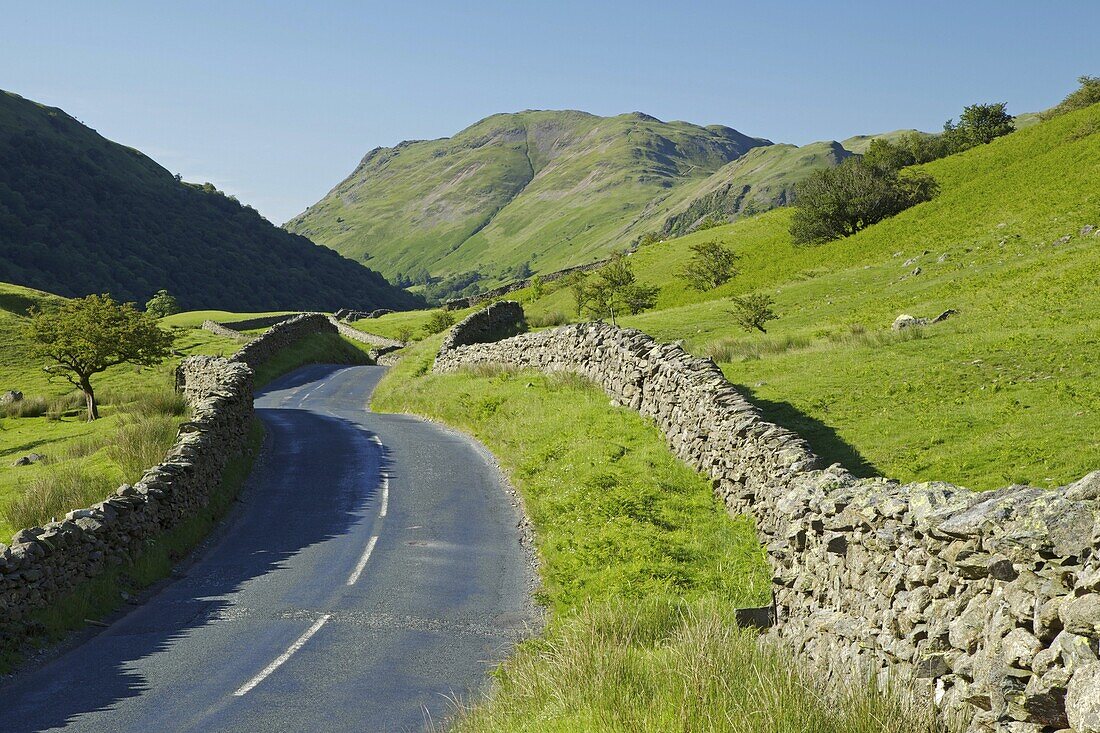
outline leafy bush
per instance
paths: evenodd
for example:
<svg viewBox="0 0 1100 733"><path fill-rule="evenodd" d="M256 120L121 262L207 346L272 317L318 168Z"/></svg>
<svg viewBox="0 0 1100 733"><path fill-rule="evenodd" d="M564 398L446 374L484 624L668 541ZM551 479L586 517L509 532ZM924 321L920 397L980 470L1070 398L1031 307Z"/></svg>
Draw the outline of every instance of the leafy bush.
<svg viewBox="0 0 1100 733"><path fill-rule="evenodd" d="M929 200L939 191L935 181L929 174L912 172L900 176L896 171L875 167L853 156L836 167L816 170L804 181L798 184L790 232L795 244L814 244L849 236L869 226L921 202Z"/></svg>
<svg viewBox="0 0 1100 733"><path fill-rule="evenodd" d="M454 316L450 311L442 310L438 310L433 312L424 325L426 332L430 335L439 333L451 327L455 322Z"/></svg>
<svg viewBox="0 0 1100 733"><path fill-rule="evenodd" d="M1084 75L1078 78L1079 88L1067 96L1063 101L1053 108L1045 112L1040 116L1045 121L1094 104L1100 103L1100 76Z"/></svg>
<svg viewBox="0 0 1100 733"><path fill-rule="evenodd" d="M692 256L679 272L680 277L686 281L688 287L700 291L706 291L719 286L731 279L738 272L735 266L738 257L734 251L717 240L705 242L691 245Z"/></svg>
<svg viewBox="0 0 1100 733"><path fill-rule="evenodd" d="M1006 103L989 103L966 106L957 125L950 121L945 123L943 136L952 152L959 152L966 149L991 142L995 138L1008 134L1014 130L1013 117L1006 112Z"/></svg>
<svg viewBox="0 0 1100 733"><path fill-rule="evenodd" d="M765 325L768 321L776 319L777 315L772 309L775 299L765 294L756 293L747 295L731 297L730 301L734 308L730 312L735 318L736 322L748 331L758 330L762 333L766 333Z"/></svg>

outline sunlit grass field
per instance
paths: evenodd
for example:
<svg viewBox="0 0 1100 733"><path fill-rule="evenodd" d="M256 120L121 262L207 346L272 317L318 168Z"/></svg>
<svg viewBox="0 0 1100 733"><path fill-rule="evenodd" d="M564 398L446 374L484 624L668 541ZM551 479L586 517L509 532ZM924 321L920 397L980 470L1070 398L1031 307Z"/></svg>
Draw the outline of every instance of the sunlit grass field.
<svg viewBox="0 0 1100 733"><path fill-rule="evenodd" d="M491 450L523 498L535 530L543 583L539 597L552 613L544 636L524 643L496 673L497 686L486 699L465 700L447 729L461 732L699 730L738 732L820 731L838 733L934 731L934 725L921 712L854 679L828 681L797 665L782 651L759 645L753 632L736 628L735 608L768 604L770 576L750 520L730 517L716 501L709 482L671 455L656 427L628 409L611 407L604 392L579 377L485 368L449 375L432 374L431 363L443 337L435 336L414 345L377 387L374 409L422 414L473 434Z"/></svg>
<svg viewBox="0 0 1100 733"><path fill-rule="evenodd" d="M942 186L938 197L848 238L816 247L795 247L787 232L790 210L779 210L641 249L629 258L640 281L661 287L656 309L620 321L667 341L682 339L693 353L715 357L729 378L757 402L769 418L803 433L818 452L863 474L879 473L903 480L947 480L983 490L1018 482L1049 486L1067 483L1100 466L1100 442L1095 417L1100 411L1100 369L1092 355L1100 351L1100 238L1082 229L1100 221L1100 105L1016 132L985 146L923 166ZM717 239L738 251L740 275L706 293L688 290L677 273L690 256L690 244ZM753 292L772 295L778 317L764 334L743 332L730 315L729 296ZM576 316L568 287L535 298L529 290L518 294L533 322ZM950 308L960 314L912 334L894 335L889 328L898 314L933 317Z"/></svg>

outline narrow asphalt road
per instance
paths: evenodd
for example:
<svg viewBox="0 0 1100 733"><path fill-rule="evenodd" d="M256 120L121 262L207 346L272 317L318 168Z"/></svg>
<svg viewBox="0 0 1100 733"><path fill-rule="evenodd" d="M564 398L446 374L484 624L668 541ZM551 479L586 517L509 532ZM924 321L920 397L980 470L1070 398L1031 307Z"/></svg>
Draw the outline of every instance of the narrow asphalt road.
<svg viewBox="0 0 1100 733"><path fill-rule="evenodd" d="M415 417L369 413L368 398L384 370L380 367L309 366L280 379L257 396L256 406L268 432L264 453L241 495L243 502L198 559L148 601L65 654L0 686L0 731L7 733L60 729L76 731L347 731L417 731L451 713L454 701L485 685L485 674L534 623L529 597L530 568L521 546L516 513L484 451L465 438Z"/></svg>

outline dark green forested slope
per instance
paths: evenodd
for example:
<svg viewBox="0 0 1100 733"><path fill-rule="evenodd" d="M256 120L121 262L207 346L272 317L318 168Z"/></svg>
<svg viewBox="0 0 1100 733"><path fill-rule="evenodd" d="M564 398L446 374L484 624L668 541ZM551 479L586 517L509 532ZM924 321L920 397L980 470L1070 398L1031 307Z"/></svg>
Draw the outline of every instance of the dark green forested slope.
<svg viewBox="0 0 1100 733"><path fill-rule="evenodd" d="M388 284L380 275L327 249L272 225L257 213L212 188L183 183L142 153L107 140L58 109L46 107L6 92L0 92L0 280L71 296L107 291L122 299L143 302L161 287L169 289L186 309L218 307L238 311L391 307L397 308L417 306L417 298Z"/></svg>

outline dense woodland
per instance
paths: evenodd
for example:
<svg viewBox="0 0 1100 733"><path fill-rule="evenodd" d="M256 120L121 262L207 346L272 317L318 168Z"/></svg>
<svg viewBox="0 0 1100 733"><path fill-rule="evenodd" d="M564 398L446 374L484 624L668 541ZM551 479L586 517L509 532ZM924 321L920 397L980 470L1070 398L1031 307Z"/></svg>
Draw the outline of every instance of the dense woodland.
<svg viewBox="0 0 1100 733"><path fill-rule="evenodd" d="M171 291L184 309L211 308L245 311L286 309L397 308L416 306L419 298L389 285L381 275L301 237L279 229L251 209L211 186L186 184L139 152L107 140L66 114L7 93L0 93L0 281L17 283L67 296L109 291L121 300L143 303L163 287Z"/></svg>

